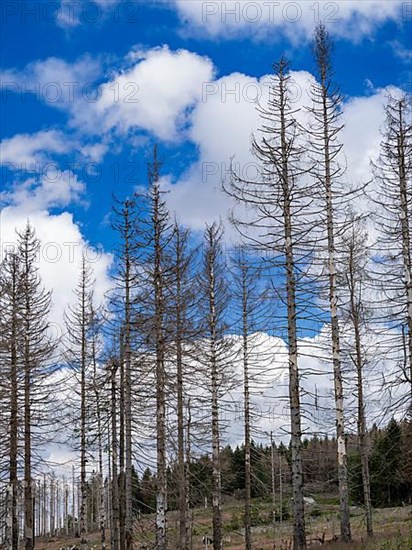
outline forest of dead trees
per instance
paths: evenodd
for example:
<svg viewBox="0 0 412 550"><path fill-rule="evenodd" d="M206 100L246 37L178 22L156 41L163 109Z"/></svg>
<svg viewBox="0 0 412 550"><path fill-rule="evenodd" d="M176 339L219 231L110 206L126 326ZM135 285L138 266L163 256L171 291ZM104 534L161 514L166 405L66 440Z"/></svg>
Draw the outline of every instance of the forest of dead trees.
<svg viewBox="0 0 412 550"><path fill-rule="evenodd" d="M406 503L412 491L412 253L411 249L412 167L411 105L408 96L388 96L379 158L372 163L372 181L354 184L345 180L347 160L342 143L342 97L335 82L330 39L323 25L317 26L313 46L316 74L303 116L290 99L290 65L284 57L276 63L268 103L259 107L261 127L252 140L252 150L261 169L253 181L243 179L234 169L222 188L234 203L228 219L239 243L229 247L222 220L206 226L203 237L191 233L170 214L162 184L162 156L155 145L149 159L147 188L129 197L113 199L112 227L117 240L111 275L114 288L97 304L92 264L83 256L60 336L55 336L50 319L53 295L41 281L38 259L41 244L31 223L17 230L17 245L3 256L0 271L0 546L6 550L35 549L37 537L72 534L86 550L91 533L100 533L101 549L126 550L139 547L134 540L145 515L153 521L143 523L149 547L158 550L191 548L194 507L211 507L213 550L223 549L224 522L221 505L229 496L244 501L243 527L245 550L254 548L252 498L273 499L273 520L291 517L293 550L307 548L305 496L325 491L339 495L340 539L351 541L350 502L364 506L366 535L373 536L373 507ZM264 384L280 370L286 377L279 396L284 418L271 429L254 406ZM242 421L237 446L227 446L233 395L238 395ZM77 458L61 466L47 460L47 448L66 444ZM305 384L306 377L330 376L330 391ZM306 367L305 342L310 338L319 367ZM266 334L266 342L285 342L283 357L261 344ZM171 535L170 511L177 511L177 527Z"/></svg>

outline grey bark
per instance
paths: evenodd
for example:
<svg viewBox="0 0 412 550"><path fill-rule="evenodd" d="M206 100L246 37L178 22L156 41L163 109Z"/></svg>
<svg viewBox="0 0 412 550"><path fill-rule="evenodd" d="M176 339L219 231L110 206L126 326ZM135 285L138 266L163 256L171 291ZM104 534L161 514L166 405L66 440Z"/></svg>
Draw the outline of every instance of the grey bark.
<svg viewBox="0 0 412 550"><path fill-rule="evenodd" d="M322 186L325 197L327 246L327 269L329 281L329 304L331 323L332 356L334 379L338 466L341 531L341 540L348 543L351 539L346 443L345 432L343 383L338 306L335 234L334 205L334 179L339 172L339 167L333 169L333 162L342 147L334 142L341 128L336 123L340 102L340 98L331 86L331 46L329 36L323 24L317 26L315 33L314 50L316 63L320 80L319 89L315 91L317 105L312 109L319 127L314 141L318 140L320 147L319 155L322 159L320 165L317 169L316 176Z"/></svg>
<svg viewBox="0 0 412 550"><path fill-rule="evenodd" d="M353 328L354 333L355 353L350 355L355 366L357 375L357 395L358 407L357 418L358 440L358 449L361 459L362 480L367 532L368 537L373 537L373 525L371 495L366 421L364 397L363 378L363 374L365 361L362 349L362 338L361 331L363 312L363 305L360 297L363 289L361 287L362 275L359 270L365 269L359 263L359 255L365 256L366 240L366 235L362 240L361 235L361 228L358 226L353 226L351 235L347 244L348 251L348 261L346 278L349 292L349 315ZM354 233L358 232L358 237Z"/></svg>
<svg viewBox="0 0 412 550"><path fill-rule="evenodd" d="M258 107L262 120L261 130L262 140L252 139L253 152L262 165L262 172L257 181L248 181L233 172L228 194L249 207L249 212L254 212L254 216L236 215L236 208L232 215L233 223L245 240L261 253L262 249L272 255L268 261L275 265L281 265L285 271L286 289L289 379L289 394L291 425L291 451L294 525L293 530L294 550L306 549L306 541L303 494L303 478L301 448L301 420L297 338L297 312L296 283L298 269L303 270L302 262L299 267L295 254L295 243L302 257L302 246L313 224L305 218L305 208L310 201L309 194L309 186L300 182L302 175L307 176L308 169L302 166L303 148L298 142L295 112L290 103L290 77L288 73L289 63L283 57L275 66L275 74L267 107Z"/></svg>
<svg viewBox="0 0 412 550"><path fill-rule="evenodd" d="M118 470L117 461L118 457L117 448L118 444L117 439L117 396L116 398L117 387L116 378L118 367L116 360L112 360L109 366L110 371L111 389L111 415L110 419L111 431L111 451L112 455L111 470L112 477L111 488L111 520L111 550L119 550L119 503L118 480Z"/></svg>

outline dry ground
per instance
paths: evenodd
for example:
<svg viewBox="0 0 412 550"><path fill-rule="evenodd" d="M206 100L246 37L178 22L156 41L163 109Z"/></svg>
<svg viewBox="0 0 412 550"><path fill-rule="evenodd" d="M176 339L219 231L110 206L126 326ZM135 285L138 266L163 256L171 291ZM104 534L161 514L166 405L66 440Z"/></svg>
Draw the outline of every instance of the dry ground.
<svg viewBox="0 0 412 550"><path fill-rule="evenodd" d="M396 508L379 509L374 512L375 535L373 540L367 541L365 535L364 515L362 509L353 507L351 511L351 518L354 543L347 545L337 541L339 530L338 505L324 503L318 505L315 512L308 515L307 526L309 548L321 547L326 550L412 550L412 506ZM252 528L254 544L254 550L291 550L291 522L276 523L276 534L273 538L273 527L266 522L270 517L270 504L261 502L256 504L255 514L256 522L266 523ZM241 503L225 504L223 516L224 520L224 550L244 550L243 535L241 527L242 509ZM194 510L194 523L193 550L204 550L205 546L201 543L203 536L211 534L211 521L210 510ZM146 544L148 550L153 548L153 518L145 517L136 527L136 550L140 550ZM38 540L36 546L37 550L60 550L77 545L80 540L69 537L61 537L51 540ZM170 550L175 550L177 546L173 539L176 532L177 522L177 515L171 512L169 523L171 539ZM101 548L98 534L89 534L89 548L97 550Z"/></svg>

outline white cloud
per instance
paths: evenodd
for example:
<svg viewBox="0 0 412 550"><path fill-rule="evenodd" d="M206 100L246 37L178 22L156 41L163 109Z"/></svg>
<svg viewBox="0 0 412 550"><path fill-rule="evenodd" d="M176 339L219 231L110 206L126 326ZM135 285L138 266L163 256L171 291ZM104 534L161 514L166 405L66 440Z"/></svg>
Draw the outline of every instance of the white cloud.
<svg viewBox="0 0 412 550"><path fill-rule="evenodd" d="M198 103L192 115L192 125L188 137L198 146L199 158L187 171L176 184L172 184L170 179L165 179L164 187L169 191L168 204L182 222L196 230L203 229L205 221L209 223L221 217L225 219L232 203L222 190L222 182L229 182L231 159L236 173L245 178L256 179L259 164L251 153L251 138L253 133L257 135L261 122L256 99L263 105L268 101L271 75L264 75L259 79L239 73L234 73L204 84L203 101ZM314 78L307 71L296 71L291 73L292 80L291 84L292 98L296 107L300 107L308 103L308 91L310 80ZM303 109L300 115L304 125L307 115Z"/></svg>
<svg viewBox="0 0 412 550"><path fill-rule="evenodd" d="M213 221L219 217L226 217L230 202L221 190L221 184L228 176L231 158L235 156L234 160L242 169L247 170L248 163L254 162L250 152L250 140L252 132L256 131L259 124L259 118L254 101L247 101L247 93L256 95L257 91L265 93L266 89L259 80L239 73L235 73L204 84L203 101L197 104L192 116L192 125L189 136L199 149L199 160L187 170L178 183L174 185L165 185L169 192L167 200L170 208L176 212L181 221L197 230L204 228L204 223Z"/></svg>
<svg viewBox="0 0 412 550"><path fill-rule="evenodd" d="M92 57L86 55L71 63L57 57L50 57L44 60L38 60L30 63L21 70L13 69L7 69L1 72L1 84L5 100L9 94L20 93L23 97L30 95L35 97L37 101L42 101L54 107L72 112L80 100L90 104L94 99L94 83L101 74L102 70L101 63Z"/></svg>
<svg viewBox="0 0 412 550"><path fill-rule="evenodd" d="M189 137L198 147L199 157L175 183L170 177L164 179L164 186L169 192L167 200L170 208L182 222L196 230L203 229L205 221L210 222L220 217L225 218L232 204L222 190L222 181L228 181L231 159L238 174L253 179L257 177L259 164L251 153L251 137L253 133L259 138L259 129L262 123L254 97L259 97L263 106L268 98L268 84L272 75L265 75L259 79L238 73L233 73L204 85L203 101L199 102L194 109ZM341 179L349 185L357 185L368 182L371 178L370 159L376 159L379 154L381 135L380 130L385 121L384 106L388 92L395 94L400 92L396 87L373 90L370 95L351 98L343 104L343 121L345 125L341 135L348 169ZM304 109L296 115L302 125L307 126L309 113L303 107L310 105L309 88L314 77L306 71L291 71L293 106Z"/></svg>
<svg viewBox="0 0 412 550"><path fill-rule="evenodd" d="M61 154L66 153L72 149L72 144L68 138L60 131L56 130L46 130L31 134L17 134L13 137L2 140L0 144L0 163L9 165L9 167L18 170L23 168L27 169L34 168L36 164L45 162L50 153Z"/></svg>
<svg viewBox="0 0 412 550"><path fill-rule="evenodd" d="M28 212L39 210L46 208L61 207L65 207L74 202L79 202L85 190L85 186L83 182L79 180L76 174L69 170L55 170L46 172L40 179L34 178L30 178L20 183L15 183L11 192L3 194L4 199L8 202L25 208Z"/></svg>
<svg viewBox="0 0 412 550"><path fill-rule="evenodd" d="M171 51L167 46L144 51L132 51L126 57L128 68L124 70L117 69L98 87L95 79L102 76L102 68L98 61L86 56L71 64L56 58L50 58L32 63L20 71L7 69L2 76L2 84L5 94L21 93L25 94L27 90L34 90L38 99L53 107L65 110L69 116L68 126L85 134L109 136L113 131L123 135L132 130L148 131L163 140L176 139L180 133L185 131L190 121L191 111L195 104L201 100L204 82L209 82L213 77L213 64L209 59L185 50Z"/></svg>
<svg viewBox="0 0 412 550"><path fill-rule="evenodd" d="M4 140L0 144L0 162L3 166L2 178L6 181L5 167L9 170L9 180L8 189L0 193L1 202L22 206L29 212L57 206L64 207L74 202L78 202L85 190L85 186L71 170L61 170L58 164L52 160L52 156L66 154L73 151L76 144L60 131L55 130L39 131L34 134L19 134Z"/></svg>
<svg viewBox="0 0 412 550"><path fill-rule="evenodd" d="M371 176L371 172L370 163L371 159L375 160L379 154L381 138L380 130L384 122L384 106L388 90L384 89L375 91L372 95L363 97L355 97L351 98L345 103L344 110L344 118L345 126L342 132L342 136L345 146L345 153L347 158L348 168L348 176L353 184L358 184L362 182L367 182Z"/></svg>
<svg viewBox="0 0 412 550"><path fill-rule="evenodd" d="M112 260L112 256L87 243L73 217L71 213L65 212L57 215L53 215L44 210L29 210L26 204L22 206L8 206L0 211L0 250L2 258L8 248L16 242L16 235L15 230L23 230L28 220L32 224L41 243L39 259L39 270L46 288L53 291L53 305L51 319L55 323L58 331L63 330L63 312L68 303L73 301L73 290L77 284L82 253L84 251L91 262L96 282L96 301L100 302L111 285L108 272Z"/></svg>
<svg viewBox="0 0 412 550"><path fill-rule="evenodd" d="M176 139L179 131L185 128L190 118L190 109L201 99L203 83L209 81L213 75L213 67L210 60L185 50L171 51L166 47L150 50L140 55L138 60L128 71L116 73L111 80L101 86L101 98L89 109L93 112L92 125L98 120L106 133L114 129L124 135L131 129L143 129L164 140ZM74 120L76 124L88 126L85 111L83 120ZM95 130L89 125L89 131Z"/></svg>
<svg viewBox="0 0 412 550"><path fill-rule="evenodd" d="M198 36L200 32L205 36L215 39L228 39L247 36L259 40L280 40L285 37L296 45L310 36L317 21L323 21L333 34L355 40L365 35L370 35L378 25L387 20L402 20L406 4L400 0L385 2L378 0L338 0L334 2L323 1L314 3L306 1L288 2L284 0L263 2L221 1L198 1L174 0L174 4L182 23L182 32Z"/></svg>
<svg viewBox="0 0 412 550"><path fill-rule="evenodd" d="M4 188L0 193L0 198L3 202L15 204L26 204L30 210L54 207L64 207L74 202L80 202L85 191L85 185L74 172L81 169L83 176L94 168L96 163L100 162L108 150L108 144L104 142L86 142L82 144L79 138L66 134L59 130L43 130L33 134L17 134L10 138L3 139L0 144L0 165L2 165L2 177ZM65 162L62 157L70 161Z"/></svg>

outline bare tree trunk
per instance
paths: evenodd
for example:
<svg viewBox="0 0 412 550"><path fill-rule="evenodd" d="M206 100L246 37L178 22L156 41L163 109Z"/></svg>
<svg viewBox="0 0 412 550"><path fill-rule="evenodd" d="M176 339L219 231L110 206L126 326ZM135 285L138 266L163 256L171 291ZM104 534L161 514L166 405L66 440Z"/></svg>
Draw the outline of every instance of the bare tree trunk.
<svg viewBox="0 0 412 550"><path fill-rule="evenodd" d="M4 511L5 519L5 534L4 543L6 549L15 550L16 546L13 546L13 493L13 489L11 485L6 487L5 496L5 507Z"/></svg>
<svg viewBox="0 0 412 550"><path fill-rule="evenodd" d="M131 269L132 257L131 250L132 244L130 240L133 233L133 226L134 220L129 218L131 214L128 203L126 203L127 214L125 218L126 229L125 234L125 241L124 245L125 249L125 271L124 275L125 289L124 334L124 395L125 437L125 484L124 488L125 508L125 546L126 550L131 550L133 545L133 521L132 498L132 428L131 381L131 294L132 274Z"/></svg>
<svg viewBox="0 0 412 550"><path fill-rule="evenodd" d="M304 214L313 189L305 182L301 182L302 176L307 176L308 169L302 166L303 149L298 140L298 129L295 116L296 110L291 107L289 65L284 57L275 66L275 73L267 107L258 107L263 122L260 130L263 135L261 141L253 137L252 145L254 154L262 165L262 176L258 182L245 179L233 172L228 194L251 207L247 211L253 214L253 218L240 214L239 218L231 217L241 235L249 241L254 249L270 252L273 264L279 264L279 258L285 271L286 285L288 348L290 419L291 423L291 458L293 501L293 544L295 550L305 550L306 540L303 493L303 474L301 450L301 419L297 338L297 305L296 294L297 274L304 270L303 263L312 254L308 252L304 261L302 249L310 246L306 239L314 225ZM252 234L248 236L245 225L252 230ZM262 235L262 239L256 238L257 233Z"/></svg>
<svg viewBox="0 0 412 550"><path fill-rule="evenodd" d="M120 380L119 427L119 491L120 525L120 550L131 550L133 543L132 477L132 400L131 396L132 344L132 290L136 287L134 265L136 261L136 223L135 200L127 199L121 202L116 201L118 205L113 208L116 217L112 227L118 232L120 240L118 272L116 276L117 284L117 296L119 316L119 320L121 327L120 345L121 349Z"/></svg>
<svg viewBox="0 0 412 550"><path fill-rule="evenodd" d="M34 529L33 520L33 493L31 473L31 407L30 384L31 379L30 368L29 345L26 345L26 354L25 363L26 367L24 377L24 524L24 535L26 539L26 550L33 550L34 546L34 542L33 533Z"/></svg>
<svg viewBox="0 0 412 550"><path fill-rule="evenodd" d="M217 367L215 344L213 340L214 327L212 322L212 335L210 352L211 358L212 412L212 469L212 495L213 517L213 546L214 550L222 550L223 546L222 539L222 520L221 497L221 480L220 457L219 417ZM213 301L214 301L212 290L211 299L211 315L213 315L214 309Z"/></svg>
<svg viewBox="0 0 412 550"><path fill-rule="evenodd" d="M367 440L365 413L365 408L363 398L363 390L362 367L357 366L358 403L358 448L361 459L362 477L364 502L366 515L366 525L368 537L373 537L373 532L372 506L371 499L369 466ZM356 350L356 360L358 366L362 364L358 362L362 360L360 350L359 330L355 328Z"/></svg>
<svg viewBox="0 0 412 550"><path fill-rule="evenodd" d="M183 330L182 307L183 303L182 290L182 276L183 266L181 234L180 230L177 226L176 231L176 245L175 249L176 255L176 299L175 303L176 313L176 355L177 377L177 420L178 440L179 498L179 550L188 550L187 509L187 485L185 455L185 438L184 415L184 393L183 370Z"/></svg>
<svg viewBox="0 0 412 550"><path fill-rule="evenodd" d="M119 550L119 505L118 484L117 461L117 419L116 378L117 366L114 360L110 366L111 372L111 432L112 466L112 489L111 494L112 500L111 507L112 513L111 536L111 550Z"/></svg>
<svg viewBox="0 0 412 550"><path fill-rule="evenodd" d="M412 264L411 249L410 220L411 196L408 197L408 176L410 179L411 165L411 160L410 158L412 150L410 121L404 120L407 109L404 102L407 100L403 100L397 102L397 120L398 124L397 145L397 154L399 178L400 214L402 241L402 255L404 268L404 272L408 334L407 339L407 352L409 367L409 377L411 397L410 404L410 413L412 416Z"/></svg>
<svg viewBox="0 0 412 550"><path fill-rule="evenodd" d="M43 536L45 536L47 532L47 487L46 476L47 475L43 474L43 519Z"/></svg>
<svg viewBox="0 0 412 550"><path fill-rule="evenodd" d="M31 457L32 453L31 446L31 372L30 343L25 341L25 364L24 387L24 491L25 513L25 546L26 550L33 550L34 546L34 541L33 534L34 528L33 519L34 519L32 482L31 471ZM26 312L30 312L29 296L27 292L26 297ZM26 338L28 337L29 327L26 333Z"/></svg>
<svg viewBox="0 0 412 550"><path fill-rule="evenodd" d="M65 533L67 537L69 534L69 487L66 482L64 485L64 517Z"/></svg>
<svg viewBox="0 0 412 550"><path fill-rule="evenodd" d="M222 550L223 546L222 533L221 476L220 447L219 404L219 369L217 353L218 343L218 317L216 299L217 301L216 291L218 283L216 279L216 272L219 242L221 230L214 223L212 226L208 226L205 233L206 247L205 256L206 262L205 266L206 272L208 315L208 323L207 332L209 340L209 352L208 369L210 369L211 383L211 420L212 442L212 497L213 517L212 521L213 527L213 550Z"/></svg>
<svg viewBox="0 0 412 550"><path fill-rule="evenodd" d="M191 408L190 399L188 399L187 408L187 419L186 442L186 450L185 448L186 462L185 474L186 484L186 505L187 517L186 521L187 531L187 542L188 550L192 550L192 522L190 512L190 505L191 483L190 467L191 457Z"/></svg>
<svg viewBox="0 0 412 550"><path fill-rule="evenodd" d="M55 532L55 491L54 478L51 478L50 483L50 508L49 512L50 516L50 536L54 538Z"/></svg>
<svg viewBox="0 0 412 550"><path fill-rule="evenodd" d="M81 393L80 416L80 487L81 495L79 515L80 535L80 543L82 550L86 549L87 542L86 535L86 501L87 497L86 474L86 417L87 413L86 408L86 372L87 350L86 346L87 336L86 332L87 322L86 315L85 278L85 267L83 258L82 290L81 301L82 308L81 339Z"/></svg>
<svg viewBox="0 0 412 550"><path fill-rule="evenodd" d="M303 478L301 448L301 426L300 407L298 361L296 315L294 261L291 246L287 244L286 251L287 293L288 327L289 361L289 389L291 416L291 433L292 469L293 493L294 519L294 550L306 549L303 491ZM285 243L292 243L290 212L289 207L286 206L285 213Z"/></svg>
<svg viewBox="0 0 412 550"><path fill-rule="evenodd" d="M113 532L113 507L112 484L112 458L110 430L111 430L111 421L110 419L108 430L107 439L108 449L107 458L108 472L107 495L107 515L109 528L111 533Z"/></svg>
<svg viewBox="0 0 412 550"><path fill-rule="evenodd" d="M32 465L32 403L35 397L39 400L39 394L35 392L42 368L51 355L53 349L52 344L46 334L49 327L47 318L50 310L50 293L46 293L42 287L36 262L40 244L32 227L27 223L25 230L18 234L18 252L22 268L21 287L21 362L24 375L23 385L24 391L24 486L24 534L26 550L34 550L34 515Z"/></svg>
<svg viewBox="0 0 412 550"><path fill-rule="evenodd" d="M368 538L373 536L373 527L369 467L366 422L363 381L363 374L366 358L362 350L362 339L361 330L364 319L365 306L361 299L364 293L362 282L367 276L366 265L368 256L367 249L367 236L359 223L355 224L354 219L349 235L344 241L347 258L347 266L345 263L346 282L349 292L349 318L353 328L355 354L349 354L356 368L357 378L357 390L358 412L357 422L358 432L358 449L361 461L363 492L366 517L366 525Z"/></svg>
<svg viewBox="0 0 412 550"><path fill-rule="evenodd" d="M75 502L76 504L75 493L75 475L74 466L72 466L72 535L75 536L76 534L76 509Z"/></svg>
<svg viewBox="0 0 412 550"><path fill-rule="evenodd" d="M150 197L151 205L153 249L153 266L152 284L154 292L154 325L156 372L156 426L157 448L157 486L156 509L156 550L166 550L167 544L167 503L166 440L165 359L165 345L164 322L165 306L164 299L165 283L163 269L164 256L163 241L167 215L160 197L159 176L160 163L157 156L157 147L154 147L153 161L149 166Z"/></svg>
<svg viewBox="0 0 412 550"><path fill-rule="evenodd" d="M164 347L162 322L163 310L163 299L162 284L160 272L160 249L156 245L155 272L155 297L156 307L155 320L156 342L156 408L157 412L156 416L157 432L157 487L156 526L156 545L157 550L166 550L166 522L167 500L166 454L166 411L165 392Z"/></svg>
<svg viewBox="0 0 412 550"><path fill-rule="evenodd" d="M193 274L191 270L192 266L193 254L188 245L190 234L188 230L184 229L175 221L172 237L172 244L170 255L173 275L171 279L169 299L173 305L170 317L172 346L176 356L177 447L178 471L179 527L179 550L188 550L190 545L189 487L188 483L189 467L187 463L187 444L190 448L190 442L186 442L186 438L190 435L186 433L185 421L185 386L187 370L186 359L190 359L185 345L193 341L196 330L192 316L194 312L193 307L197 290L194 284Z"/></svg>
<svg viewBox="0 0 412 550"><path fill-rule="evenodd" d="M6 490L6 509L5 542L8 550L18 550L19 540L18 494L19 490L18 475L19 427L21 423L20 414L20 407L19 380L21 380L21 372L20 365L22 361L19 352L23 346L23 354L25 349L21 341L22 323L22 317L21 313L25 305L25 295L22 296L22 266L20 254L13 252L6 255L0 266L0 297L2 302L0 307L2 311L0 340L0 350L6 352L2 359L6 364L3 375L9 386L5 386L5 390L10 396L8 405L9 411L8 430L4 430L5 435L8 431L8 467L9 485ZM23 421L23 430L26 425ZM27 370L23 370L24 375Z"/></svg>
<svg viewBox="0 0 412 550"><path fill-rule="evenodd" d="M18 488L17 466L18 454L18 393L17 364L17 304L18 268L17 259L14 255L11 260L11 281L12 287L11 291L12 301L12 311L11 344L11 352L10 392L11 397L10 406L10 458L9 467L11 494L11 504L10 508L11 518L11 550L18 550L18 521L17 510Z"/></svg>
<svg viewBox="0 0 412 550"><path fill-rule="evenodd" d="M303 475L301 451L301 420L299 384L296 312L296 295L295 264L293 248L293 239L291 211L291 186L289 178L288 153L289 146L287 139L287 123L285 115L286 93L284 71L286 67L281 64L279 73L280 83L280 123L281 127L280 138L281 142L283 199L286 281L287 303L289 373L289 388L291 423L291 459L294 519L293 536L295 550L301 550L306 548L306 542L303 491Z"/></svg>
<svg viewBox="0 0 412 550"><path fill-rule="evenodd" d="M38 478L37 482L37 486L36 490L37 494L37 536L41 536L42 534L42 494L40 481Z"/></svg>
<svg viewBox="0 0 412 550"><path fill-rule="evenodd" d="M93 344L92 358L93 362L93 384L95 395L96 408L97 426L98 452L99 461L98 462L99 466L98 471L98 505L99 527L101 535L101 546L102 550L105 550L106 546L105 527L105 505L104 492L103 469L103 454L102 431L101 406L100 391L97 379L96 350L96 342L94 337Z"/></svg>
<svg viewBox="0 0 412 550"><path fill-rule="evenodd" d="M247 267L243 264L241 265L242 305L243 353L244 396L244 425L245 447L245 542L245 550L252 550L251 515L251 444L250 421L250 406L249 383L249 357L248 340L249 322L248 313L250 305L248 302L248 290Z"/></svg>
<svg viewBox="0 0 412 550"><path fill-rule="evenodd" d="M331 87L331 46L329 36L322 23L316 27L314 49L320 80L319 88L316 88L318 107L313 109L319 127L316 137L319 141L323 156L317 176L322 185L322 191L325 195L327 247L327 265L329 280L329 303L331 322L332 356L334 377L338 466L341 531L341 540L348 543L351 539L346 445L345 434L342 367L341 354L336 273L336 257L334 211L333 201L334 197L333 180L340 172L339 166L332 167L334 160L341 148L339 144L335 143L336 137L341 128L335 124L339 115L340 96Z"/></svg>
<svg viewBox="0 0 412 550"><path fill-rule="evenodd" d="M329 188L327 193L328 199L328 207L327 211L328 219L329 280L330 290L330 303L331 319L332 341L332 351L334 374L337 442L339 490L340 502L341 530L341 537L344 542L349 542L351 538L348 484L346 444L344 425L343 379L341 365L341 357L339 327L337 307L335 253L333 230L331 197Z"/></svg>
<svg viewBox="0 0 412 550"><path fill-rule="evenodd" d="M120 550L125 550L126 541L125 540L125 510L126 506L125 501L126 494L125 493L125 375L124 352L124 333L122 328L120 338L120 359L119 410L119 470L118 481L119 487L118 491L119 497L119 528Z"/></svg>
<svg viewBox="0 0 412 550"><path fill-rule="evenodd" d="M273 536L273 550L275 550L276 546L275 540L276 530L276 489L275 466L275 441L274 443L272 432L270 433L271 443L271 473L272 495L272 514Z"/></svg>
<svg viewBox="0 0 412 550"><path fill-rule="evenodd" d="M65 314L65 323L67 332L66 357L69 364L73 365L80 377L80 387L78 391L80 399L80 481L78 510L80 543L82 550L87 547L87 507L88 501L87 472L87 457L88 443L87 439L88 419L88 396L90 384L88 378L89 371L92 365L94 349L93 348L95 324L96 320L93 305L93 285L92 272L83 254L82 260L79 281L74 293L76 297L76 306L69 306Z"/></svg>

